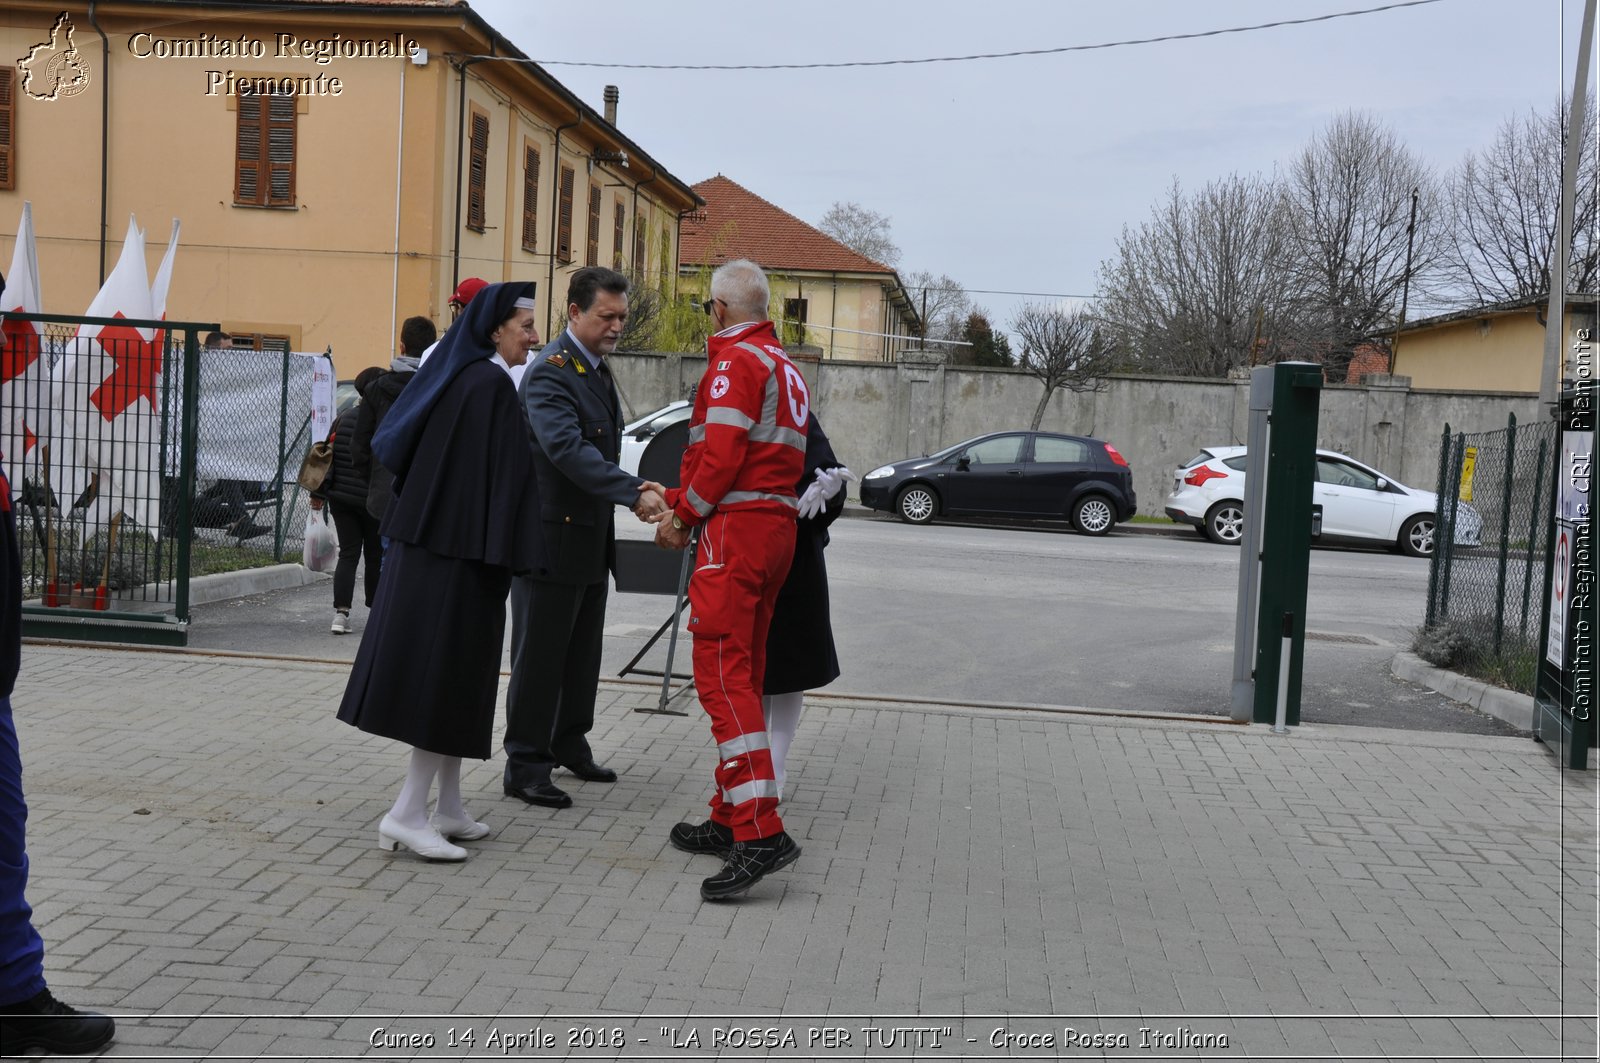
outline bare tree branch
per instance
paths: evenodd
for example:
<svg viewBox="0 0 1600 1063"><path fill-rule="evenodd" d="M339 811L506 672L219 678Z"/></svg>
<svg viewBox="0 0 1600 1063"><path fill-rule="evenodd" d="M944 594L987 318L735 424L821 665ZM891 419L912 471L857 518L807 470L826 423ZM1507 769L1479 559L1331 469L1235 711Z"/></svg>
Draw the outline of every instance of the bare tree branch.
<svg viewBox="0 0 1600 1063"><path fill-rule="evenodd" d="M1176 182L1145 224L1122 232L1115 258L1101 264L1098 315L1128 362L1142 371L1190 376L1222 377L1234 367L1271 359L1281 330L1280 318L1289 302L1289 287L1279 264L1286 245L1286 222L1282 189L1270 180L1234 175L1207 185L1197 194L1185 195Z"/></svg>
<svg viewBox="0 0 1600 1063"><path fill-rule="evenodd" d="M865 257L892 267L898 263L902 252L892 239L891 218L853 202L836 201L817 224L819 230Z"/></svg>
<svg viewBox="0 0 1600 1063"><path fill-rule="evenodd" d="M1296 356L1322 362L1331 380L1342 381L1355 352L1362 344L1385 340L1394 326L1404 291L1413 299L1428 293L1427 283L1441 257L1443 202L1431 170L1370 115L1347 111L1318 134L1291 165L1286 183L1288 243L1282 265L1292 286L1295 335L1284 335L1281 345ZM1406 269L1413 189L1419 197L1410 273Z"/></svg>
<svg viewBox="0 0 1600 1063"><path fill-rule="evenodd" d="M1447 181L1453 235L1445 251L1445 273L1458 291L1474 305L1548 295L1550 251L1555 239L1565 130L1570 114L1570 102L1562 99L1546 112L1511 117L1503 122L1492 145L1464 159ZM1597 230L1597 169L1594 125L1584 125L1568 273L1569 291L1594 292L1600 270L1600 234ZM1587 112L1594 115L1594 96L1590 96Z"/></svg>
<svg viewBox="0 0 1600 1063"><path fill-rule="evenodd" d="M1031 428L1037 431L1053 392L1063 388L1074 391L1099 391L1105 387L1104 376L1119 368L1115 350L1088 311L1029 303L1024 305L1012 320L1011 329L1019 337L1022 347L1017 364L1041 381L1045 389L1033 416Z"/></svg>

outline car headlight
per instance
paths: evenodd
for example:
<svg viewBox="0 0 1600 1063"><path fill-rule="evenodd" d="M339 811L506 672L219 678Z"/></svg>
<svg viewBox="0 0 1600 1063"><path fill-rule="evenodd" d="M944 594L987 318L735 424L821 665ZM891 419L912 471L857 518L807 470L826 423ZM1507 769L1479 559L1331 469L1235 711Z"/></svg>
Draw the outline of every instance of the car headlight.
<svg viewBox="0 0 1600 1063"><path fill-rule="evenodd" d="M893 474L894 470L892 466L883 466L874 469L866 474L864 480L870 480L886 478Z"/></svg>

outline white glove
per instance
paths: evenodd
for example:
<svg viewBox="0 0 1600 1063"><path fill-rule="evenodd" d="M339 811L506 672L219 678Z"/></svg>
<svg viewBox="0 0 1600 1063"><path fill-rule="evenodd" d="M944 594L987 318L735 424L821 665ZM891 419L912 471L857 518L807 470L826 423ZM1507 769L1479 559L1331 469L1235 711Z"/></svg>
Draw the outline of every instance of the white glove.
<svg viewBox="0 0 1600 1063"><path fill-rule="evenodd" d="M855 475L846 467L819 469L812 483L800 497L798 511L799 517L808 519L814 517L824 509L828 501L842 491L847 483L856 479Z"/></svg>

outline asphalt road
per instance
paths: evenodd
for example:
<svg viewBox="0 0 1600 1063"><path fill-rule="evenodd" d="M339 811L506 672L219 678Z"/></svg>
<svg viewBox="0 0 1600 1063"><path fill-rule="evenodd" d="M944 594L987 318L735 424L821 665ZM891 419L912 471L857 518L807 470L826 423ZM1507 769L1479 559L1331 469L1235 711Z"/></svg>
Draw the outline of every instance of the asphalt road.
<svg viewBox="0 0 1600 1063"><path fill-rule="evenodd" d="M1195 537L1118 532L1097 540L1060 527L910 526L887 518L865 517L837 521L828 555L835 635L844 673L830 691L964 702L999 702L1226 715L1229 710L1238 552ZM1307 722L1482 733L1516 733L1508 725L1392 676L1388 664L1422 620L1427 562L1376 551L1317 549L1312 554L1302 718ZM191 647L341 659L353 658L359 637L330 635L331 585L323 584L197 607L191 631ZM671 597L613 593L608 610L605 674L616 674L671 612ZM619 512L619 534L639 539L648 531ZM666 643L663 639L640 665L660 667ZM688 670L687 641L680 642L679 670ZM354 620L359 633L365 614L358 604Z"/></svg>

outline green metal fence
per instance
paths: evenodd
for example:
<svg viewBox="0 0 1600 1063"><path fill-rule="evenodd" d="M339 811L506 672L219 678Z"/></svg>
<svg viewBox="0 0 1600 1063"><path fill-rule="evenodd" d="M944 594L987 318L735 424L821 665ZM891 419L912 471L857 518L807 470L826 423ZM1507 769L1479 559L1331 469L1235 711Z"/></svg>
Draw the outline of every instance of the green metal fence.
<svg viewBox="0 0 1600 1063"><path fill-rule="evenodd" d="M1442 435L1439 468L1436 548L1431 562L1425 624L1415 647L1428 661L1531 695L1537 673L1541 616L1540 582L1543 576L1550 528L1548 487L1555 434L1554 422L1520 426L1512 414L1504 430L1452 435L1447 424Z"/></svg>
<svg viewBox="0 0 1600 1063"><path fill-rule="evenodd" d="M201 347L202 337L216 325L49 315L5 314L14 364L28 368L10 380L5 464L17 497L24 591L24 629L29 635L181 644L187 639L191 577L298 558L306 504L293 478L309 439L307 360L284 352ZM98 336L81 338L83 326L100 326Z"/></svg>

